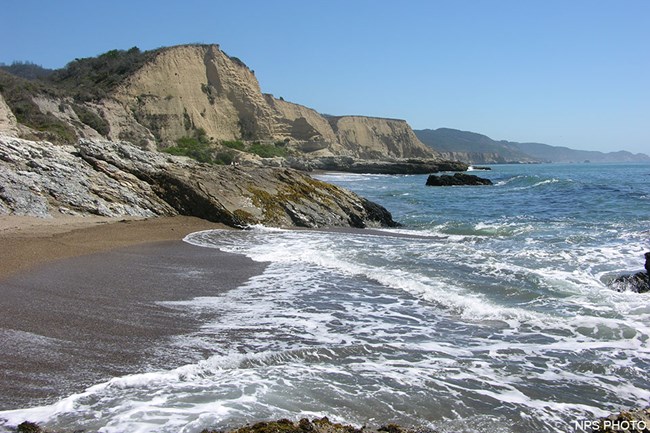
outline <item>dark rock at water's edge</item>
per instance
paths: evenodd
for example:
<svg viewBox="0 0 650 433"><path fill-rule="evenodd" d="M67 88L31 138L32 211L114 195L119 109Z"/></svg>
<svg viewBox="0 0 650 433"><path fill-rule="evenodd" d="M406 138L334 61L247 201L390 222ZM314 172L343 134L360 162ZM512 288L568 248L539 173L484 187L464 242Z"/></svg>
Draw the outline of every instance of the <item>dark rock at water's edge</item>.
<svg viewBox="0 0 650 433"><path fill-rule="evenodd" d="M650 292L650 251L645 254L645 266L646 272L638 272L634 274L624 275L615 278L610 284L611 287L620 292L626 291L630 291L638 293L643 293Z"/></svg>
<svg viewBox="0 0 650 433"><path fill-rule="evenodd" d="M331 422L326 416L324 418L311 420L304 418L296 422L285 419L267 422L260 422L252 425L248 425L231 431L228 433L376 433L380 432L389 433L436 433L436 431L427 428L415 429L407 429L395 424L384 425L378 428L358 427ZM223 433L217 430L209 430L205 429L200 433Z"/></svg>
<svg viewBox="0 0 650 433"><path fill-rule="evenodd" d="M384 208L342 188L312 178L295 170L283 168L225 166L202 164L188 158L143 150L124 142L82 140L75 146L60 146L9 137L0 136L0 214L22 215L48 218L55 214L86 215L91 214L112 217L132 216L147 217L180 215L193 216L235 227L259 224L280 227L366 227L397 226L390 213Z"/></svg>
<svg viewBox="0 0 650 433"><path fill-rule="evenodd" d="M369 428L365 426L359 427L332 422L326 417L311 420L304 418L297 422L286 419L264 422L259 422L232 430L227 433L381 433L437 433L436 431L426 428L408 429L395 424L391 424L383 425L377 428ZM41 428L38 424L27 421L20 424L14 431L17 433L56 433L49 430ZM215 430L205 429L200 433L224 433L224 430Z"/></svg>
<svg viewBox="0 0 650 433"><path fill-rule="evenodd" d="M471 166L472 169L478 171L488 171L492 170L491 167L485 166Z"/></svg>
<svg viewBox="0 0 650 433"><path fill-rule="evenodd" d="M465 186L488 185L493 185L492 181L474 175L470 175L463 173L456 173L453 175L430 175L426 182L426 186Z"/></svg>
<svg viewBox="0 0 650 433"><path fill-rule="evenodd" d="M594 433L646 433L650 432L650 408L635 410L625 411L594 421L591 426Z"/></svg>
<svg viewBox="0 0 650 433"><path fill-rule="evenodd" d="M613 280L610 286L620 292L629 291L637 293L645 293L650 291L650 278L647 272L639 272L634 274L620 276Z"/></svg>
<svg viewBox="0 0 650 433"><path fill-rule="evenodd" d="M435 173L443 171L466 171L469 165L461 162L433 159L419 158L397 159L369 160L363 160L345 156L333 156L309 159L309 168L318 170L370 174L422 174Z"/></svg>

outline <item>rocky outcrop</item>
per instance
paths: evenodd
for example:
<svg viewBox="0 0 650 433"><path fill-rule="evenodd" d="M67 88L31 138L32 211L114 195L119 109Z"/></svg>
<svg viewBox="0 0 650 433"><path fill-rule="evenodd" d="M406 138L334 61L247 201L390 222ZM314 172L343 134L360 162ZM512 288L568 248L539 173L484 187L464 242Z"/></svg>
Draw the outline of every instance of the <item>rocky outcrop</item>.
<svg viewBox="0 0 650 433"><path fill-rule="evenodd" d="M272 421L261 421L228 431L228 433L378 433L382 432L387 433L435 433L437 431L427 428L408 429L395 424L389 424L374 428L363 426L359 427L332 422L326 417L311 420L304 418L296 422L287 419L283 419ZM48 430L42 428L36 423L25 421L16 427L15 433L53 433ZM224 430L214 430L204 429L200 433L224 433Z"/></svg>
<svg viewBox="0 0 650 433"><path fill-rule="evenodd" d="M202 164L186 158L142 150L128 143L81 140L77 146L58 146L45 142L35 142L0 135L0 213L44 217L59 213L84 215L129 216L189 215L234 226L261 224L272 226L298 226L305 227L346 226L359 227L396 225L389 212L382 207L346 190L311 178L294 170L282 168L238 167Z"/></svg>
<svg viewBox="0 0 650 433"><path fill-rule="evenodd" d="M590 423L593 432L602 433L647 433L650 429L650 408L644 409L624 411L617 414L613 414Z"/></svg>
<svg viewBox="0 0 650 433"><path fill-rule="evenodd" d="M620 292L629 291L637 293L643 293L650 292L650 251L645 254L645 272L639 272L632 274L619 276L613 280L610 284L611 287Z"/></svg>
<svg viewBox="0 0 650 433"><path fill-rule="evenodd" d="M37 142L0 136L0 214L9 214L41 217L45 218L57 213L75 215L92 214L113 217L129 215L143 217L174 215L178 213L155 194L150 185L133 175L106 164L93 167L81 158L77 148L70 146L56 146L46 142Z"/></svg>
<svg viewBox="0 0 650 433"><path fill-rule="evenodd" d="M356 173L381 174L423 174L436 173L442 171L467 171L468 165L463 163L451 161L443 161L435 159L414 158L402 159L367 160L348 157L338 156L336 157L324 157L312 159L308 161L308 168L312 169L330 171L338 171Z"/></svg>
<svg viewBox="0 0 650 433"><path fill-rule="evenodd" d="M463 173L456 173L453 175L430 175L426 182L426 186L467 186L490 185L494 184L489 179L485 179L474 175L470 175Z"/></svg>
<svg viewBox="0 0 650 433"><path fill-rule="evenodd" d="M11 135L17 135L19 131L17 126L17 122L15 117L13 113L0 93L0 133Z"/></svg>

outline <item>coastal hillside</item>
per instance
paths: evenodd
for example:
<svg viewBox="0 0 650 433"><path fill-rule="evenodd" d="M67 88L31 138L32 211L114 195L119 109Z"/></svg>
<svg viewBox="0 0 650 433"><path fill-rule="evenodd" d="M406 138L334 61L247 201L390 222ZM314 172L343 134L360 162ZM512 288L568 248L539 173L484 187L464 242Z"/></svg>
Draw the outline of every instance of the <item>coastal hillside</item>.
<svg viewBox="0 0 650 433"><path fill-rule="evenodd" d="M613 162L650 162L650 156L642 153L635 154L625 151L610 152L606 153L595 151L589 151L570 149L570 148L539 143L524 143L510 142L509 146L517 149L535 158L545 162L557 162L561 163L572 162L598 162L602 163Z"/></svg>
<svg viewBox="0 0 650 433"><path fill-rule="evenodd" d="M254 72L239 59L228 55L217 45L184 45L143 52L136 48L125 51L114 50L93 58L75 60L62 69L34 78L33 68L28 68L30 79L13 75L25 69L4 67L0 72L0 93L16 120L8 120L6 114L3 129L17 131L19 136L30 139L43 139L58 143L73 144L78 138L125 140L148 150L163 149L176 146L179 140L192 139L214 147L226 142L238 141L272 147L272 153L281 156L288 154L307 157L340 156L367 159L424 157L436 158L436 152L421 143L405 121L358 116L326 117L309 108L264 94Z"/></svg>
<svg viewBox="0 0 650 433"><path fill-rule="evenodd" d="M439 153L442 158L461 161L472 164L552 162L557 163L588 162L650 162L650 156L643 154L634 154L624 151L606 153L595 151L585 151L537 143L523 143L504 141L496 141L484 135L476 133L447 128L440 128L435 130L427 129L414 131L417 137L424 143Z"/></svg>
<svg viewBox="0 0 650 433"><path fill-rule="evenodd" d="M427 129L414 131L417 137L425 144L439 153L443 158L463 161L471 164L520 163L540 162L537 159L518 150L511 148L502 142L498 142L484 135L477 133L446 128L440 128L435 130Z"/></svg>

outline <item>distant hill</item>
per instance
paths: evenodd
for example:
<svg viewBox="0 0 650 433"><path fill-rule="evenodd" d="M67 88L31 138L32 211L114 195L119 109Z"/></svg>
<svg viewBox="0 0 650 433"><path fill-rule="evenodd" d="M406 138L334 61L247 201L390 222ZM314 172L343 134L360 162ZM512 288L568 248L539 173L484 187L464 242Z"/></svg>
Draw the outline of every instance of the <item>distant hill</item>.
<svg viewBox="0 0 650 433"><path fill-rule="evenodd" d="M49 77L55 70L45 68L32 62L13 62L11 65L7 65L0 63L0 69L19 77L30 80L41 79Z"/></svg>
<svg viewBox="0 0 650 433"><path fill-rule="evenodd" d="M537 158L532 157L515 148L511 148L503 142L496 141L484 135L476 133L447 128L441 128L434 130L427 129L414 131L419 140L441 154L443 158L462 161L473 164L506 163L525 163L540 162Z"/></svg>
<svg viewBox="0 0 650 433"><path fill-rule="evenodd" d="M650 158L648 155L641 153L634 154L626 151L621 151L604 153L597 151L588 151L571 149L566 147L554 146L538 143L520 143L510 142L509 145L520 150L520 151L533 157L546 162L608 162L650 162Z"/></svg>
<svg viewBox="0 0 650 433"><path fill-rule="evenodd" d="M471 132L447 128L440 128L435 130L427 129L414 131L419 140L439 153L444 158L458 160L472 164L509 163L529 163L552 162L562 163L579 162L650 162L650 156L643 154L635 154L625 151L605 153L596 151L584 151L538 143L523 143L504 141L496 141L484 135Z"/></svg>

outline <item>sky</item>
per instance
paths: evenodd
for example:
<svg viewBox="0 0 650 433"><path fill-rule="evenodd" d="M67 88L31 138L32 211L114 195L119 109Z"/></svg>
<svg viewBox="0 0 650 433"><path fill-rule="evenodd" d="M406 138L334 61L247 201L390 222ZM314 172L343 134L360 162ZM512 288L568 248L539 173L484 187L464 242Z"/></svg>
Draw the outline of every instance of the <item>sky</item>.
<svg viewBox="0 0 650 433"><path fill-rule="evenodd" d="M377 0L227 0L186 0L182 1L146 0L0 0L0 62L30 61L49 68L60 68L76 58L95 56L112 49L127 49L136 46L143 50L189 43L216 43L229 55L238 57L254 70L263 91L332 115L354 114L405 119L415 129L446 127L481 133L498 140L543 143L577 149L606 151L625 150L650 154L650 0L405 0L401 2Z"/></svg>

